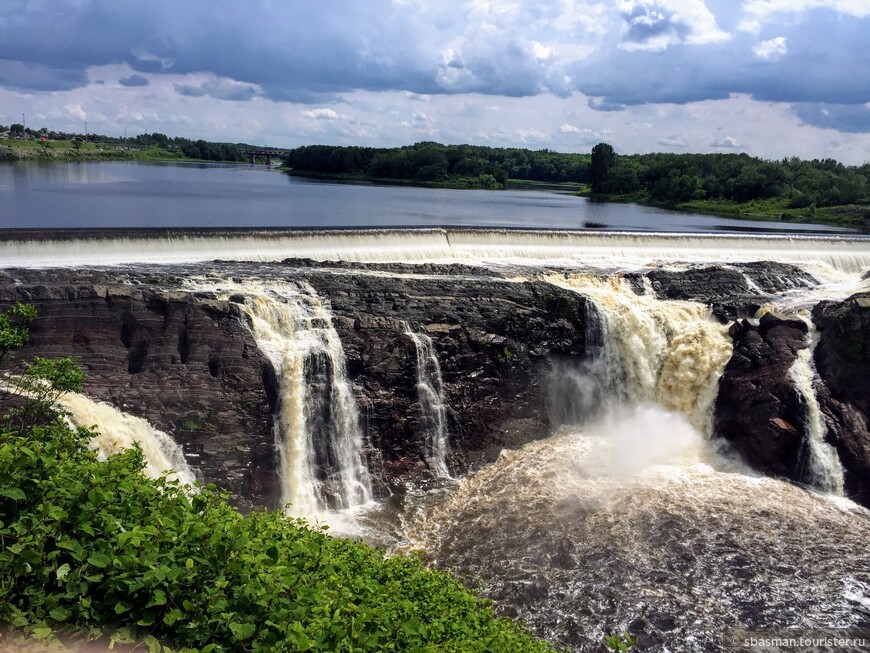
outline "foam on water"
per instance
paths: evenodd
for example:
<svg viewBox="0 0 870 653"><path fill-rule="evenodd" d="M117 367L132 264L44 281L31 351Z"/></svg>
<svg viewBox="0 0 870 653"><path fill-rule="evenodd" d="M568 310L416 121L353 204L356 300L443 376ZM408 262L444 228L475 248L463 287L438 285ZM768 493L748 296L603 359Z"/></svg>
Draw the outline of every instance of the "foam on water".
<svg viewBox="0 0 870 653"><path fill-rule="evenodd" d="M279 261L289 257L364 262L460 262L475 261L558 262L608 268L633 268L669 262L693 263L767 260L827 266L838 271L857 273L870 268L870 239L838 237L611 232L592 232L467 229L437 229L299 230L235 230L145 232L113 236L110 232L41 236L37 238L19 237L8 231L0 242L0 267L42 267L144 263L186 263L213 260Z"/></svg>
<svg viewBox="0 0 870 653"><path fill-rule="evenodd" d="M506 614L519 614L540 634L581 651L597 651L604 634L629 628L640 635L640 651L724 651L728 628L844 627L867 622L870 610L866 601L870 564L866 543L870 530L868 512L841 498L834 502L789 483L752 474L734 459L722 457L710 442L682 416L649 404L610 411L602 421L503 453L495 463L466 478L434 500L409 496L402 540L395 545L397 550L421 549L433 563L472 577ZM424 510L412 505L417 501L427 501Z"/></svg>
<svg viewBox="0 0 870 653"><path fill-rule="evenodd" d="M95 401L81 394L75 393L66 393L59 398L58 403L67 411L69 419L77 426L96 427L98 434L90 443L106 458L132 447L134 443L139 443L146 462L144 473L154 479L164 475L177 478L181 483L192 484L196 481L195 476L185 459L182 449L171 436L157 429L146 420L123 412L108 404Z"/></svg>

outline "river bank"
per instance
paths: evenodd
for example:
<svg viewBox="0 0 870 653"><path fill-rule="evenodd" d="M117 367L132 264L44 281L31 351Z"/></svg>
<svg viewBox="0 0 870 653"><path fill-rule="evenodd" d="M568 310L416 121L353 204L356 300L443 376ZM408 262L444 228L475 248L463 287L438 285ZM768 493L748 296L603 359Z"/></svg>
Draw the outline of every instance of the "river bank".
<svg viewBox="0 0 870 653"><path fill-rule="evenodd" d="M625 194L593 193L588 187L575 194L580 197L585 197L595 202L634 204L677 211L715 216L727 217L756 222L771 222L801 224L820 224L855 229L863 233L870 233L870 205L858 205L854 204L825 207L788 208L789 200L785 198L775 198L745 202L736 202L724 200L695 200L677 203L655 201L645 193Z"/></svg>

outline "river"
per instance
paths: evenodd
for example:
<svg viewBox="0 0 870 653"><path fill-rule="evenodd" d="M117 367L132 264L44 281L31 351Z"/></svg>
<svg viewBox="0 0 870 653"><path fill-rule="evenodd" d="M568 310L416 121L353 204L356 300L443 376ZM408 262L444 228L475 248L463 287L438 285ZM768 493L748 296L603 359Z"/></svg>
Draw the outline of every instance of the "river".
<svg viewBox="0 0 870 653"><path fill-rule="evenodd" d="M598 651L606 633L628 629L642 637L638 651L729 651L732 639L749 633L863 633L870 627L870 512L846 498L839 460L828 461L822 432L812 452L824 477L803 486L753 472L712 430L712 410L723 369L732 353L729 325L713 319L705 302L660 297L646 276L632 287L625 273L697 271L716 264L740 273L770 309L796 320L810 320L810 310L819 300L841 300L869 286L870 240L811 225L799 236L790 225L746 222L618 204L596 204L571 196L535 191L466 191L328 184L297 179L264 167L101 163L0 166L0 227L0 268L69 266L68 271L7 270L6 293L41 297L52 274L85 288L77 301L128 303L150 283L178 298L237 303L252 337L274 366L280 403L273 417L283 495L297 515L332 524L333 533L358 535L398 554L419 549L430 563L460 573L496 603L500 613L521 618L539 634L574 651ZM443 388L495 382L463 373L442 380L452 322L465 334L475 325L461 312L427 314L418 326L394 317L396 300L421 303L426 283L440 284L456 307L490 305L490 297L458 302L463 281L489 279L582 295L595 305L595 346L553 381L552 432L529 434L527 445L504 451L490 464L470 469L447 465L466 421ZM423 415L419 437L431 483L410 483L390 497L371 492L377 438L363 430L365 378L345 360L345 347L362 356L348 333L377 325L380 340L406 341L406 363L418 368L410 391ZM151 438L152 468L162 469L175 450L165 434L114 410L74 397L80 421L96 422L112 436L98 447L107 453L131 438ZM748 276L759 259L797 266L789 275L811 279L805 287L783 276L778 290L762 291ZM803 402L817 413L816 375L808 357L782 373L804 387ZM86 312L76 336L86 361L102 312ZM382 303L364 281L370 278L401 279L403 284ZM165 385L167 378L133 373L122 355L122 378ZM285 258L343 262L316 274L309 261L278 265ZM344 281L332 295L313 286L333 276ZM103 273L130 286L110 297ZM335 314L342 297L365 315ZM197 472L198 456L187 453L191 469L173 464L178 475ZM166 303L155 302L139 311L148 316ZM751 228L777 233L739 234Z"/></svg>
<svg viewBox="0 0 870 653"><path fill-rule="evenodd" d="M817 225L759 222L671 211L636 205L597 203L570 195L530 190L483 191L327 183L293 177L270 167L242 165L117 162L43 164L24 162L0 165L0 229L219 228L342 228L455 227L533 229L588 229L685 232L761 232L848 233L846 229Z"/></svg>

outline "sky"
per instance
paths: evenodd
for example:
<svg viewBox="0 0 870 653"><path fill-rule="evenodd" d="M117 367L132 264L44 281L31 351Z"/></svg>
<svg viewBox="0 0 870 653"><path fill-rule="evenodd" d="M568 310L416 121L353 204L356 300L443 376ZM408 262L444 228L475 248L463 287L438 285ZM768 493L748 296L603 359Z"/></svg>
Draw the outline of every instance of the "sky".
<svg viewBox="0 0 870 653"><path fill-rule="evenodd" d="M174 136L287 147L309 144L396 146L428 141L584 152L603 140L620 152L744 152L765 158L834 158L851 165L870 162L870 0L499 0L83 0L1 0L0 5L0 125L24 121L32 128L98 133L119 136L158 131Z"/></svg>

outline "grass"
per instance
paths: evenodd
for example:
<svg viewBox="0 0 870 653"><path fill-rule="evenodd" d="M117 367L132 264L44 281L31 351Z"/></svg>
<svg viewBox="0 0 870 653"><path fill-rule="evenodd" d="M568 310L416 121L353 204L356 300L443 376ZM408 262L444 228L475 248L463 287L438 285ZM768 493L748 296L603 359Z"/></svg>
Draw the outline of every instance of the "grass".
<svg viewBox="0 0 870 653"><path fill-rule="evenodd" d="M588 187L577 192L576 195L598 201L622 203L633 203L670 209L680 211L762 222L787 222L797 224L818 224L855 229L864 232L870 232L870 203L859 205L848 205L818 208L814 206L802 209L789 208L789 199L784 197L770 198L745 202L703 199L676 203L662 202L653 200L645 193L614 195L603 193L593 193Z"/></svg>
<svg viewBox="0 0 870 653"><path fill-rule="evenodd" d="M214 163L201 159L195 159L185 156L178 150L171 150L160 147L150 147L142 149L137 146L89 142L82 142L77 150L72 140L54 140L46 142L47 146L43 148L43 143L37 140L10 139L0 141L0 161L34 160L39 161L91 161L114 160L165 161L199 162Z"/></svg>

